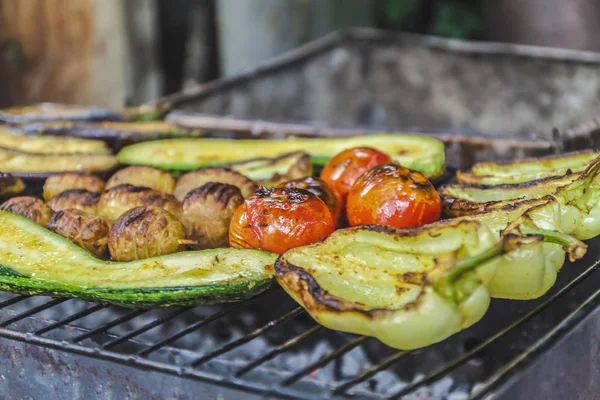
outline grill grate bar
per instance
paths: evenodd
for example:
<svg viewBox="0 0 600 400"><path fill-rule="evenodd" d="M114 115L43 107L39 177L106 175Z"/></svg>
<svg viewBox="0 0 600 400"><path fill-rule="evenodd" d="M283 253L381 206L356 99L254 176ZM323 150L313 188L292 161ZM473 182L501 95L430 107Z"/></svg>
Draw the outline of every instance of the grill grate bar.
<svg viewBox="0 0 600 400"><path fill-rule="evenodd" d="M47 302L39 306L30 309L19 314L0 323L0 327L5 327L24 318L31 316L39 312L69 300L65 298L58 298Z"/></svg>
<svg viewBox="0 0 600 400"><path fill-rule="evenodd" d="M38 330L33 333L36 335L41 335L70 323L100 310L107 307L108 305L104 303L98 303L93 306L72 315L60 321L58 321L52 324Z"/></svg>
<svg viewBox="0 0 600 400"><path fill-rule="evenodd" d="M302 307L298 307L278 318L270 321L266 324L242 337L227 344L195 360L191 364L192 367L196 367L214 358L250 341L278 325L288 320L297 316L305 311Z"/></svg>
<svg viewBox="0 0 600 400"><path fill-rule="evenodd" d="M599 267L600 263L596 263L583 272L544 302L489 338L461 356L428 375L422 379L407 386L395 393L393 397L401 397L412 392L418 388L431 383L439 379L452 370L464 364L475 355L516 328L523 324L547 308L592 273Z"/></svg>
<svg viewBox="0 0 600 400"><path fill-rule="evenodd" d="M525 368L536 356L542 353L568 332L572 326L574 326L586 317L593 308L595 308L600 300L600 290L598 290L594 293L550 331L528 348L497 371L477 388L476 392L472 394L472 399L480 399L488 392L501 386L503 377L512 373L517 372L516 370Z"/></svg>
<svg viewBox="0 0 600 400"><path fill-rule="evenodd" d="M133 331L132 331L125 335L115 339L103 345L104 350L115 346L130 339L167 322L184 313L192 309L194 307L182 307L172 312L163 317L158 318L151 322Z"/></svg>
<svg viewBox="0 0 600 400"><path fill-rule="evenodd" d="M192 332L222 317L227 315L244 306L250 303L248 301L244 303L241 302L222 310L211 315L202 320L192 324L178 332L162 340L151 346L141 350L137 355L142 357L146 356L164 346L171 343Z"/></svg>
<svg viewBox="0 0 600 400"><path fill-rule="evenodd" d="M26 295L19 295L5 301L1 302L0 303L0 309L3 308L4 308L17 303L31 297L32 296Z"/></svg>
<svg viewBox="0 0 600 400"><path fill-rule="evenodd" d="M333 395L339 395L345 392L349 388L358 384L368 379L373 376L380 371L385 369L397 361L403 358L409 354L414 353L414 351L399 351L378 364L375 365L363 371L362 373L340 385L333 390Z"/></svg>
<svg viewBox="0 0 600 400"><path fill-rule="evenodd" d="M110 329L121 324L137 317L148 311L144 309L139 309L128 313L121 317L99 327L82 334L75 337L70 340L73 343L75 343L91 337L99 333L104 333Z"/></svg>
<svg viewBox="0 0 600 400"><path fill-rule="evenodd" d="M281 383L282 386L287 386L292 384L309 374L313 371L327 364L333 360L342 356L346 353L363 343L363 342L369 338L365 336L361 336L339 348L335 351L307 366L296 373L285 379Z"/></svg>
<svg viewBox="0 0 600 400"><path fill-rule="evenodd" d="M236 377L240 377L244 375L256 367L284 352L323 329L323 327L319 325L315 325L310 329L278 346L261 357L251 362L243 368L236 372Z"/></svg>

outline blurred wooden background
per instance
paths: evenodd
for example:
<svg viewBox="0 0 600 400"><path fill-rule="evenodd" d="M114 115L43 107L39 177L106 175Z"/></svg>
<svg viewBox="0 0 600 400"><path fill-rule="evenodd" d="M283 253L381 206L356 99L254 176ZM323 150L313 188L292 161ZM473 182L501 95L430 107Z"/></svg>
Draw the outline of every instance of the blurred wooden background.
<svg viewBox="0 0 600 400"><path fill-rule="evenodd" d="M243 71L266 59L334 30L351 25L371 26L461 38L494 40L600 51L600 43L597 39L596 26L600 18L600 1L594 0L251 0L0 0L0 107L43 101L55 101L117 108L127 104L138 104L198 83Z"/></svg>

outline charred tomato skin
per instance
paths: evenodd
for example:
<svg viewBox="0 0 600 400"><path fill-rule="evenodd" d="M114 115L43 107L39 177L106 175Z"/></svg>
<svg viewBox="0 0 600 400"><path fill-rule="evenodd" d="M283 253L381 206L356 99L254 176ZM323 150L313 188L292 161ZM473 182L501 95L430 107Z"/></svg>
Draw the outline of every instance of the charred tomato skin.
<svg viewBox="0 0 600 400"><path fill-rule="evenodd" d="M342 216L345 216L342 201L338 193L331 188L325 181L316 177L308 176L306 177L287 181L278 185L277 188L297 188L306 190L314 194L324 201L330 210L336 226L337 228L341 225L343 220Z"/></svg>
<svg viewBox="0 0 600 400"><path fill-rule="evenodd" d="M352 186L361 175L377 165L392 163L391 157L384 153L369 147L357 147L342 151L327 162L322 171L320 178L326 182L340 197L344 206L349 192Z"/></svg>
<svg viewBox="0 0 600 400"><path fill-rule="evenodd" d="M237 248L256 248L279 254L291 248L302 246L324 239L335 230L333 218L328 206L316 195L306 190L295 188L276 188L271 190L261 187L236 210L231 221L229 232L230 246Z"/></svg>
<svg viewBox="0 0 600 400"><path fill-rule="evenodd" d="M418 226L436 221L440 218L441 210L441 200L434 186L420 173L395 164L383 164L375 167L362 175L353 186L348 196L346 211L350 226L370 224L377 224L401 228Z"/></svg>

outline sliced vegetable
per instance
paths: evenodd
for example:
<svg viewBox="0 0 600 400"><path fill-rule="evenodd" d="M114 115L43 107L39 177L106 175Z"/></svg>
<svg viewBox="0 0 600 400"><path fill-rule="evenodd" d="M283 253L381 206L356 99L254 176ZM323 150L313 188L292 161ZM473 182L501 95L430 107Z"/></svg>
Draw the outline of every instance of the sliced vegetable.
<svg viewBox="0 0 600 400"><path fill-rule="evenodd" d="M56 196L55 196L47 203L55 212L67 209L76 209L91 214L97 214L97 206L99 199L100 193L90 192L84 189L73 189L62 192Z"/></svg>
<svg viewBox="0 0 600 400"><path fill-rule="evenodd" d="M18 131L10 130L0 127L0 147L24 152L42 154L61 154L88 153L110 155L111 151L103 141L83 139L68 137L27 135L25 134L18 134Z"/></svg>
<svg viewBox="0 0 600 400"><path fill-rule="evenodd" d="M11 123L24 123L40 121L75 120L119 120L124 117L119 113L97 108L54 103L39 103L27 106L7 108L0 111L0 121Z"/></svg>
<svg viewBox="0 0 600 400"><path fill-rule="evenodd" d="M553 176L559 176L574 172L583 171L592 160L600 155L597 151L586 150L588 151L575 152L536 158L530 158L502 163L494 163L488 162L475 164L470 170L457 172L457 179L459 183L481 184L492 185L518 183L541 179Z"/></svg>
<svg viewBox="0 0 600 400"><path fill-rule="evenodd" d="M124 213L133 208L141 206L155 206L160 207L174 215L177 219L181 219L181 204L177 199L170 195L145 187L140 187L127 184L121 184L105 191L101 195L97 205L97 214L107 221L112 223Z"/></svg>
<svg viewBox="0 0 600 400"><path fill-rule="evenodd" d="M106 183L106 190L121 184L127 184L147 187L168 194L172 194L176 184L176 180L169 172L149 166L143 166L132 166L119 170L112 175Z"/></svg>
<svg viewBox="0 0 600 400"><path fill-rule="evenodd" d="M105 190L105 182L97 176L83 173L58 173L50 176L46 179L43 188L43 196L44 200L48 201L57 195L65 191L75 189L83 189L92 192L99 193Z"/></svg>
<svg viewBox="0 0 600 400"><path fill-rule="evenodd" d="M308 154L301 152L295 152L272 158L257 158L227 165L228 168L240 173L247 177L268 188L271 188L281 183L292 180L304 178L313 174L313 169Z"/></svg>
<svg viewBox="0 0 600 400"><path fill-rule="evenodd" d="M115 168L118 164L117 160L113 155L91 154L50 154L28 153L0 147L0 170L17 175L28 175L35 174L39 176L43 176L59 172L72 172L76 171L99 172L106 172Z"/></svg>
<svg viewBox="0 0 600 400"><path fill-rule="evenodd" d="M485 263L503 252L504 248L495 246L497 240L482 223L462 221L445 221L441 223L411 229L399 230L375 225L336 231L322 242L289 250L280 256L275 265L277 280L290 296L304 307L316 321L328 328L375 337L391 347L408 350L436 343L477 322L487 310L490 300L485 284L494 274L494 267Z"/></svg>
<svg viewBox="0 0 600 400"><path fill-rule="evenodd" d="M445 214L453 217L474 214L484 212L491 209L500 208L508 204L513 204L518 201L523 200L540 198L550 194L555 193L558 188L568 185L580 177L583 173L573 173L567 175L555 177L550 177L522 183L512 184L490 185L466 184L451 184L440 187L438 191L442 201L442 206Z"/></svg>
<svg viewBox="0 0 600 400"><path fill-rule="evenodd" d="M0 211L0 289L16 293L74 297L99 301L106 301L133 307L163 307L177 305L230 302L251 297L263 291L271 284L273 275L272 268L276 256L263 251L242 249L220 249L179 253L131 262L106 262L95 257L68 240L18 215Z"/></svg>
<svg viewBox="0 0 600 400"><path fill-rule="evenodd" d="M178 180L173 194L179 201L183 201L188 192L209 182L226 183L238 187L245 199L249 197L257 190L258 186L254 181L243 175L227 168L205 168L189 172L181 176Z"/></svg>
<svg viewBox="0 0 600 400"><path fill-rule="evenodd" d="M445 171L444 158L444 144L436 139L422 136L399 134L374 134L370 135L342 138L293 138L282 140L261 139L253 140L207 139L173 139L141 143L123 148L117 156L123 164L144 164L170 170L188 170L209 166L220 166L256 157L275 157L293 151L303 151L310 155L311 162L317 165L323 165L341 151L355 147L370 147L388 153L396 163L421 172L429 178L440 176Z"/></svg>

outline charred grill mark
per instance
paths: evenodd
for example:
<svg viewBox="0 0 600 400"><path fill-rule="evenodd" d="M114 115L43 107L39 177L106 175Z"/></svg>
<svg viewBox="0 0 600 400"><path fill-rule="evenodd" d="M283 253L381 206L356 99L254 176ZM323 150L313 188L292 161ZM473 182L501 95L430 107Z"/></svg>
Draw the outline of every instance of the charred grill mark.
<svg viewBox="0 0 600 400"><path fill-rule="evenodd" d="M70 199L82 205L90 206L97 204L100 197L100 193L92 192L85 189L70 189L62 192L56 196L54 196L50 203L59 202L62 199Z"/></svg>
<svg viewBox="0 0 600 400"><path fill-rule="evenodd" d="M116 193L138 193L152 191L152 189L147 187L140 186L136 186L129 184L120 184L118 185L113 187L107 190Z"/></svg>

